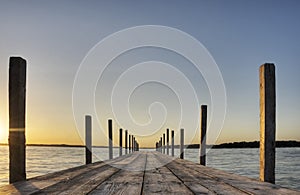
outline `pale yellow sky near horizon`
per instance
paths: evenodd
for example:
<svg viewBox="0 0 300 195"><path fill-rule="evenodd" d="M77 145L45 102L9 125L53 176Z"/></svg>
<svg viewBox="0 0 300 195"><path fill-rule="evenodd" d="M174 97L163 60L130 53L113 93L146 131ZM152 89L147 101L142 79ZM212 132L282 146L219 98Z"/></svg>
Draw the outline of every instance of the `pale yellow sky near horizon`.
<svg viewBox="0 0 300 195"><path fill-rule="evenodd" d="M26 139L27 143L46 144L83 144L80 134L84 126L84 116L76 122L73 116L72 98L73 86L78 68L90 49L106 37L125 29L143 25L159 25L177 29L189 35L204 45L218 66L226 88L227 106L224 124L216 143L259 140L259 89L258 70L260 65L267 62L275 63L276 68L277 116L276 140L300 140L300 105L299 101L300 93L299 85L300 81L299 50L300 14L298 1L275 2L271 4L267 1L171 1L156 1L108 2L96 1L88 3L81 1L67 2L43 1L2 1L0 5L0 119L0 142L8 143L8 65L10 56L20 56L27 60L27 82ZM207 104L211 114L211 102L210 91L202 73L196 70L187 59L170 51L141 48L121 55L111 65L111 73L105 75L103 87L95 91L97 112L101 113L98 118L105 128L100 130L95 116L93 119L93 145L107 145L106 129L108 118L112 118L109 98L102 96L107 95L121 74L131 66L137 63L155 60L171 64L187 77L195 89L200 104ZM150 103L161 101L167 105L170 117L157 133L147 138L137 136L142 146L153 146L167 127L178 131L176 113L180 110L176 106L176 97L166 88L154 86L157 93L149 85L139 91L132 97L134 101L130 108L137 121L143 124L150 121L149 110ZM186 126L186 142L199 143L199 130L193 131ZM114 120L114 139L118 141L118 125ZM104 51L113 51L119 48L120 41L116 41L114 46ZM198 118L188 118L188 122L196 122ZM143 36L127 39L134 42ZM192 54L193 49L187 51ZM194 134L198 135L192 140ZM168 37L164 40L172 39Z"/></svg>

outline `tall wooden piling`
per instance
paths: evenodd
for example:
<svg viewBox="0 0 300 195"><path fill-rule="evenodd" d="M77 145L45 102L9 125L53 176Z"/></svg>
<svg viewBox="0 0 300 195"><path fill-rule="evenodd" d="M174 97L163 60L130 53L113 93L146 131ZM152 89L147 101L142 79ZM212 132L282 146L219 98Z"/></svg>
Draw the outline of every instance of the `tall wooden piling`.
<svg viewBox="0 0 300 195"><path fill-rule="evenodd" d="M131 135L129 133L129 138L128 136L129 141L128 150L129 148L129 153L131 153Z"/></svg>
<svg viewBox="0 0 300 195"><path fill-rule="evenodd" d="M108 139L109 143L109 159L112 159L113 157L113 138L112 125L112 121L110 118L108 121L108 127L109 141Z"/></svg>
<svg viewBox="0 0 300 195"><path fill-rule="evenodd" d="M128 144L127 146L128 142L128 132L129 131L125 130L125 154L129 153L128 152L127 149L128 151Z"/></svg>
<svg viewBox="0 0 300 195"><path fill-rule="evenodd" d="M171 151L173 158L174 156L174 130L172 130L171 133L171 146L172 144L171 148L172 146L172 151Z"/></svg>
<svg viewBox="0 0 300 195"><path fill-rule="evenodd" d="M163 154L165 154L165 147L166 149L165 144L165 132L163 135Z"/></svg>
<svg viewBox="0 0 300 195"><path fill-rule="evenodd" d="M135 147L135 143L136 141L134 136L133 136L132 149L134 152L136 148Z"/></svg>
<svg viewBox="0 0 300 195"><path fill-rule="evenodd" d="M87 115L85 117L85 148L86 164L88 164L92 163L92 120L91 116Z"/></svg>
<svg viewBox="0 0 300 195"><path fill-rule="evenodd" d="M9 141L9 182L12 183L20 181L26 180L26 166L25 159L26 161L25 140L25 123L26 101L26 61L20 57L11 57L9 64Z"/></svg>
<svg viewBox="0 0 300 195"><path fill-rule="evenodd" d="M266 182L275 183L275 145L276 123L276 98L275 75L275 68L274 64L264 64L260 66L260 180Z"/></svg>
<svg viewBox="0 0 300 195"><path fill-rule="evenodd" d="M169 155L169 130L167 127L166 132L166 139L167 145L166 149L167 151L167 155Z"/></svg>
<svg viewBox="0 0 300 195"><path fill-rule="evenodd" d="M137 149L138 145L137 140L135 143L135 151L138 151L138 147Z"/></svg>
<svg viewBox="0 0 300 195"><path fill-rule="evenodd" d="M122 135L122 128L120 128L119 131L119 156L122 156L122 138L123 140Z"/></svg>
<svg viewBox="0 0 300 195"><path fill-rule="evenodd" d="M162 137L160 137L160 151L162 154Z"/></svg>
<svg viewBox="0 0 300 195"><path fill-rule="evenodd" d="M200 164L205 166L206 164L206 139L207 123L207 105L202 105L201 108L201 140L200 157Z"/></svg>
<svg viewBox="0 0 300 195"><path fill-rule="evenodd" d="M184 159L184 129L181 129L180 132L181 136L180 137L180 158L183 159Z"/></svg>

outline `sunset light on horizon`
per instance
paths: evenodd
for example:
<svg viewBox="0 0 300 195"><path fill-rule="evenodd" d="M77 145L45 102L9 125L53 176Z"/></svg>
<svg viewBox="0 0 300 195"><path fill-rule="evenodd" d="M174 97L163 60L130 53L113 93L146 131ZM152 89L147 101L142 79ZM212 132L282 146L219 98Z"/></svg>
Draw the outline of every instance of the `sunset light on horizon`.
<svg viewBox="0 0 300 195"><path fill-rule="evenodd" d="M107 146L107 119L113 119L114 146L118 146L119 128L127 130L138 139L142 147L155 147L155 143L166 129L175 130L175 144L179 144L179 128L185 128L187 145L200 143L199 133L200 105L208 105L208 144L218 144L227 142L258 141L260 125L259 98L259 66L265 63L274 63L276 68L276 140L293 140L300 141L300 102L300 68L299 63L300 5L299 1L230 1L147 1L113 2L93 1L88 3L83 1L2 1L0 8L0 143L8 143L9 121L8 91L9 57L19 56L27 60L26 115L26 144L57 144L84 145L84 116L91 114L93 123L93 146ZM201 59L198 67L193 59ZM91 61L96 66L90 66Z"/></svg>

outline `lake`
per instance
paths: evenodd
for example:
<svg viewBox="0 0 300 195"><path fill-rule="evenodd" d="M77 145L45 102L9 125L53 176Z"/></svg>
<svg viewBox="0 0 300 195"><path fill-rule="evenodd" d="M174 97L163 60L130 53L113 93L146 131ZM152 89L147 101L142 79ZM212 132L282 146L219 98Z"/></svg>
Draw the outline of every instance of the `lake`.
<svg viewBox="0 0 300 195"><path fill-rule="evenodd" d="M29 178L69 168L85 164L85 148L65 147L50 147L28 146L26 151L27 159L26 163L27 174L27 178ZM212 167L229 172L257 179L259 178L259 149L257 148L245 149L212 149L208 151L207 158L207 166ZM286 187L300 190L300 148L276 148L276 184ZM8 152L8 146L0 146L0 151L1 155L0 160L0 185L8 184L8 165L9 161ZM93 162L108 159L108 148L93 148ZM185 159L198 163L199 161L199 149L187 149L185 152ZM118 148L114 148L114 157L118 157L119 150ZM175 148L175 155L179 156L179 150Z"/></svg>

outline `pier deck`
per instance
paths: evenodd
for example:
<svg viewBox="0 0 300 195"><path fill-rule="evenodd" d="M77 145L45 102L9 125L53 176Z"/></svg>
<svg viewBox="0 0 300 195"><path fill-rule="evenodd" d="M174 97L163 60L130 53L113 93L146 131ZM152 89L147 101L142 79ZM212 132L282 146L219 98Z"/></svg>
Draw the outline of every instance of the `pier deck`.
<svg viewBox="0 0 300 195"><path fill-rule="evenodd" d="M0 187L0 194L300 194L300 192L288 189L272 184L229 173L212 168L203 166L189 161L176 158L175 160L169 156L156 152L144 152L136 152L104 162L98 162L53 173L29 179L26 181L16 183Z"/></svg>

